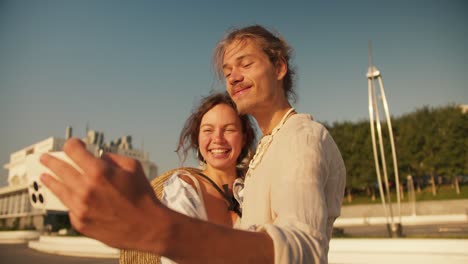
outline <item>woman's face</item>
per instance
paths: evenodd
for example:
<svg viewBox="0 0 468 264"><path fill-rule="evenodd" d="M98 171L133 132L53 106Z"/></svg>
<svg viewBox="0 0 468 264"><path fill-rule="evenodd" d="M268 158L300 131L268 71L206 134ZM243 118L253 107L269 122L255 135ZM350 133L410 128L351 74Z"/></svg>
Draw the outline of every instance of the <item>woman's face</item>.
<svg viewBox="0 0 468 264"><path fill-rule="evenodd" d="M199 150L206 162L208 166L219 169L229 169L236 166L238 157L240 154L244 143L241 122L235 110L227 104L218 104L211 109L202 117L198 139L199 141Z"/></svg>

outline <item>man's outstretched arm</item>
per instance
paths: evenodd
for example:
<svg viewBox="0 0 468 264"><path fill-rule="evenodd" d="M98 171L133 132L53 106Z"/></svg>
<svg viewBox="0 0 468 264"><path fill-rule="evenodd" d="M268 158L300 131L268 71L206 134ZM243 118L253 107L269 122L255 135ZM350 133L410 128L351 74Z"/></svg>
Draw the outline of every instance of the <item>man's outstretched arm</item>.
<svg viewBox="0 0 468 264"><path fill-rule="evenodd" d="M85 235L117 248L147 251L168 257L180 263L188 262L259 263L273 263L274 255L273 243L270 237L265 233L241 231L228 228L188 217L173 211L162 205L157 199L138 161L110 153L105 154L102 159L96 158L87 151L83 143L78 139L70 139L65 144L64 151L81 169L82 173L78 171L68 164L47 154L41 156L41 162L59 176L62 181L58 181L50 175L42 174L41 180L69 209L70 220L75 229Z"/></svg>

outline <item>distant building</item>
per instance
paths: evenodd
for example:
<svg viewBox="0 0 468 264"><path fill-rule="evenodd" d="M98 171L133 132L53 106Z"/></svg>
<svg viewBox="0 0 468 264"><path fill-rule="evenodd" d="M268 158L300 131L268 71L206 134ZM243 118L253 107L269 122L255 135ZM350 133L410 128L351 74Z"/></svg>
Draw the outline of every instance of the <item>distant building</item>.
<svg viewBox="0 0 468 264"><path fill-rule="evenodd" d="M467 112L468 114L468 105L466 104L462 104L458 106L461 108L462 113L466 114Z"/></svg>
<svg viewBox="0 0 468 264"><path fill-rule="evenodd" d="M43 229L44 225L44 218L51 213L40 209L36 209L31 206L30 199L28 192L28 177L26 167L26 157L31 154L36 153L45 153L49 152L62 151L66 139L70 138L72 134L72 130L69 126L67 129L65 138L50 137L32 145L24 148L11 154L9 163L4 165L4 168L8 170L8 186L4 187L0 187L0 229L26 229L32 228L39 229ZM156 165L149 160L148 153L145 153L141 150L133 149L130 136L125 136L113 141L109 143L104 143L104 134L93 130L88 130L85 138L82 139L85 143L88 150L98 157L101 151L109 152L130 157L140 162L146 175L149 180L153 179L158 173Z"/></svg>

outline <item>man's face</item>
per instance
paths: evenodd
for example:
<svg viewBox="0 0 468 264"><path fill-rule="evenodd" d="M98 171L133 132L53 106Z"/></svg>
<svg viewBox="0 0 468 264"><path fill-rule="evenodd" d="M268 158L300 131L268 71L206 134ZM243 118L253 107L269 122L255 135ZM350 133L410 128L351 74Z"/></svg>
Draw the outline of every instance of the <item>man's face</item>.
<svg viewBox="0 0 468 264"><path fill-rule="evenodd" d="M267 56L259 46L253 41L248 39L241 41L237 40L226 47L223 64L223 70L226 82L226 87L227 91L236 104L239 112L242 114L251 114L260 108L266 110L285 96L282 87L282 79L284 75L279 69L272 64Z"/></svg>

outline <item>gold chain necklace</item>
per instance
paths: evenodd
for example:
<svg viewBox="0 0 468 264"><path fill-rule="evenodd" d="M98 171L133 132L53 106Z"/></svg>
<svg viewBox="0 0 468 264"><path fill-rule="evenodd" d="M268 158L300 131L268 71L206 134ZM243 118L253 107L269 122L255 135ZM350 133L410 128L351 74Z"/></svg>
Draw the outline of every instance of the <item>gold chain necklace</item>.
<svg viewBox="0 0 468 264"><path fill-rule="evenodd" d="M292 108L288 110L288 111L283 117L279 124L271 131L271 133L264 135L260 140L258 144L257 149L254 155L249 164L249 168L246 174L246 178L250 177L250 176L252 172L258 165L261 161L264 155L271 143L275 134L280 130L286 121L291 115L295 114L295 110L296 109Z"/></svg>

